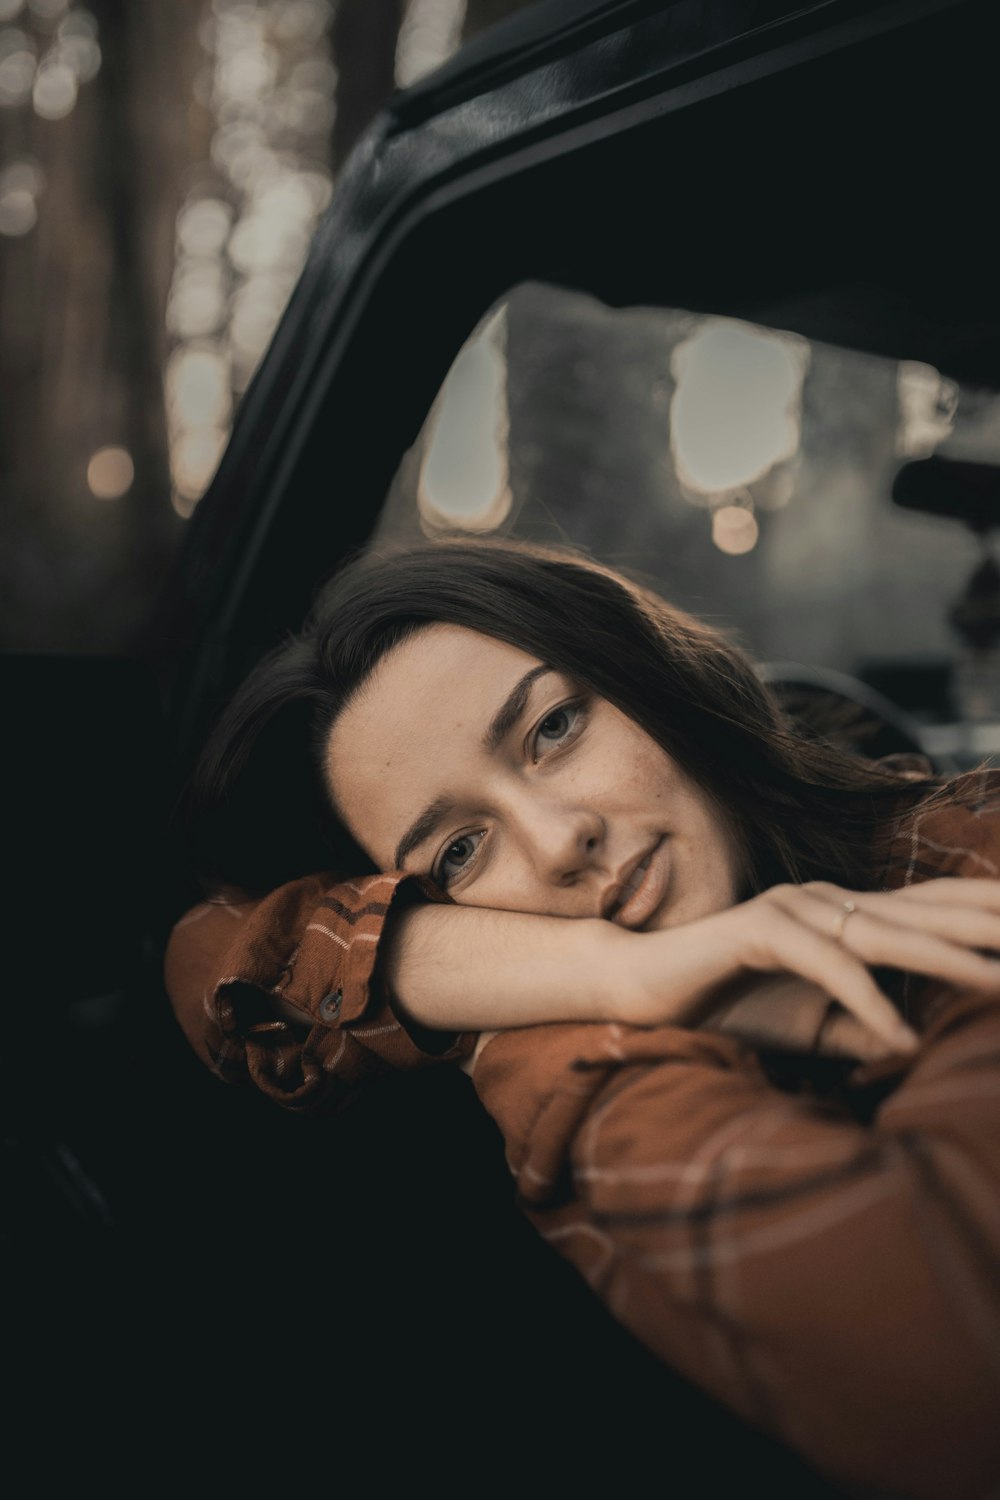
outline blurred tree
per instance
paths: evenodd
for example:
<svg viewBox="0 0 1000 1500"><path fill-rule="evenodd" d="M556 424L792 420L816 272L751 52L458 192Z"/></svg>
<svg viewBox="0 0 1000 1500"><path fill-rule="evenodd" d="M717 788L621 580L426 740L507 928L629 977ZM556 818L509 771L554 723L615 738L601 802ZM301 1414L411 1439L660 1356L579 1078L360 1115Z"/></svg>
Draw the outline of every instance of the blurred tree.
<svg viewBox="0 0 1000 1500"><path fill-rule="evenodd" d="M57 48L68 16L87 27L93 17L104 61L64 118L32 106L30 84L15 106L0 96L0 177L12 162L41 182L37 222L26 231L3 229L0 247L0 640L7 649L116 651L137 642L185 524L172 508L162 374L169 347L164 315L174 269L176 220L197 164L208 161L215 124L209 91L195 86L206 66L202 26L225 9L201 0L32 0L21 9L4 7L6 45L22 34L39 57ZM330 151L335 170L395 87L400 26L421 0L333 0L330 40L339 76ZM441 0L448 48L529 3L518 0ZM124 450L135 477L115 498L101 498L87 479L93 454L108 447Z"/></svg>
<svg viewBox="0 0 1000 1500"><path fill-rule="evenodd" d="M161 373L165 340L163 312L172 264L174 220L182 179L208 127L192 96L202 0L172 0L138 6L119 0L93 0L104 64L82 91L70 119L41 118L29 108L4 112L0 141L4 154L35 160L45 185L34 232L5 242L0 257L0 483L4 506L0 527L0 637L8 648L109 650L130 639L143 617L181 524L169 504ZM135 482L119 500L97 499L88 488L88 464L95 451L112 444L128 450L135 468Z"/></svg>

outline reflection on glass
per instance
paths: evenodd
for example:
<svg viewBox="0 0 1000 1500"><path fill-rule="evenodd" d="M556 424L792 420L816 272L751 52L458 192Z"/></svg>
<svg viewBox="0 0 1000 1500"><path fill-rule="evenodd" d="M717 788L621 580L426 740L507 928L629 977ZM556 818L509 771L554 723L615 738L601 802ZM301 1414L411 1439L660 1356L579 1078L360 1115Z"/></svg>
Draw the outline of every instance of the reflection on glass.
<svg viewBox="0 0 1000 1500"><path fill-rule="evenodd" d="M671 407L671 442L677 473L688 489L704 495L722 494L758 480L777 464L792 456L798 448L801 388L808 361L808 346L803 340L777 335L730 320L710 319L673 351L672 366L676 387Z"/></svg>
<svg viewBox="0 0 1000 1500"><path fill-rule="evenodd" d="M942 377L934 367L920 362L906 360L899 363L897 371L897 392L899 407L896 446L901 457L913 459L930 456L936 448L953 431L958 399L958 388L955 383Z"/></svg>
<svg viewBox="0 0 1000 1500"><path fill-rule="evenodd" d="M956 385L934 369L863 354L747 323L664 306L612 308L578 291L526 282L508 294L460 352L391 486L379 527L379 540L407 544L441 528L499 529L534 541L575 544L651 582L678 605L732 630L760 661L799 661L859 677L892 697L899 682L917 684L897 701L933 726L971 715L975 705L952 616L974 569L982 568L981 545L961 519L904 508L891 500L902 460L921 454L1000 466L1000 392ZM987 667L999 682L996 655Z"/></svg>
<svg viewBox="0 0 1000 1500"><path fill-rule="evenodd" d="M503 345L504 315L502 311L488 321L476 337L465 346L454 363L440 394L420 472L418 506L426 531L454 526L473 531L491 530L503 523L511 507L507 459L508 418L506 404L506 364Z"/></svg>

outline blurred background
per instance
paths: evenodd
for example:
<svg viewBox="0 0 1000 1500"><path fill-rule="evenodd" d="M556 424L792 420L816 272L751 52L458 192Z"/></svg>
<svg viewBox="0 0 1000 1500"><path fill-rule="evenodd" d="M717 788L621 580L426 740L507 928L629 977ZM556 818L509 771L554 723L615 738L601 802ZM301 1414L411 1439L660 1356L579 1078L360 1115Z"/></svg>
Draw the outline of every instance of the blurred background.
<svg viewBox="0 0 1000 1500"><path fill-rule="evenodd" d="M386 100L447 60L466 39L527 5L523 0L0 0L0 525L0 642L7 651L138 653L171 561L214 472L240 402L280 318L350 150ZM839 347L768 328L680 308L610 307L569 289L529 282L509 289L461 351L388 495L379 534L406 539L456 526L575 543L645 576L676 602L735 631L760 660L803 662L883 690L926 729L925 746L958 764L1000 750L1000 579L988 526L891 500L902 465L934 456L979 466L1000 463L1000 396L912 360L870 357ZM865 290L844 298L853 318L865 318Z"/></svg>
<svg viewBox="0 0 1000 1500"><path fill-rule="evenodd" d="M297 279L313 229L353 143L393 90L413 82L448 58L466 38L526 5L523 0L0 0L0 643L5 650L127 652L141 635L186 525L216 467L232 418Z"/></svg>

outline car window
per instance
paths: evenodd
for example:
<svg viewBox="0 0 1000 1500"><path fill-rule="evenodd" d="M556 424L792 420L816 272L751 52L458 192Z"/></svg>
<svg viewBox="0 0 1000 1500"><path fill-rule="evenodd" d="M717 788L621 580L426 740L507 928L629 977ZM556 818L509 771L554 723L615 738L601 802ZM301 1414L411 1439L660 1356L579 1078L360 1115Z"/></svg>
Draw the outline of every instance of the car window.
<svg viewBox="0 0 1000 1500"><path fill-rule="evenodd" d="M805 664L869 683L928 726L929 744L976 754L1000 747L990 723L1000 719L1000 677L993 652L975 651L955 626L956 612L982 569L986 539L959 518L902 507L891 495L902 466L934 455L979 463L1000 463L1000 395L956 383L926 363L877 357L738 320L664 307L611 307L579 291L533 282L518 285L488 312L457 356L416 441L401 463L382 515L377 537L404 540L455 528L575 544L654 583L670 600L734 632L759 660ZM976 723L975 746L942 726Z"/></svg>

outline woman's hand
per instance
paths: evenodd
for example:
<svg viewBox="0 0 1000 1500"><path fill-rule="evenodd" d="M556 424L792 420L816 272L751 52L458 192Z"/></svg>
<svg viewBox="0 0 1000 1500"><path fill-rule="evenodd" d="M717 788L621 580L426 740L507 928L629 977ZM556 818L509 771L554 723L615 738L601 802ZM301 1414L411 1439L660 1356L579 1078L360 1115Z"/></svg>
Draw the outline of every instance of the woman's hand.
<svg viewBox="0 0 1000 1500"><path fill-rule="evenodd" d="M815 985L792 974L764 974L744 981L701 1021L699 1029L726 1034L761 1049L870 1062L901 1052L901 1044L890 1045L882 1036Z"/></svg>
<svg viewBox="0 0 1000 1500"><path fill-rule="evenodd" d="M423 1025L442 1030L484 1032L555 1022L620 1022L637 1025L715 1026L775 1046L798 1045L809 1024L810 1049L823 1025L819 1050L863 1057L876 1055L862 1028L869 1028L882 1051L911 1052L918 1041L870 972L881 965L932 977L957 985L1000 990L1000 937L1000 880L940 879L895 892L858 892L823 883L778 886L746 902L684 925L640 934L598 918L574 919L434 903L407 908L392 918L383 941L380 974L399 1010ZM791 978L804 988L781 986L779 1003L764 976ZM748 1000L751 988L759 991L752 1006L734 1007L734 1000ZM843 1007L827 1015L831 999Z"/></svg>
<svg viewBox="0 0 1000 1500"><path fill-rule="evenodd" d="M749 1036L755 1028L745 1004L741 1016L726 988L756 975L791 975L811 986L811 1014L820 1019L815 1004L824 997L836 1001L890 1050L912 1051L918 1040L872 977L872 967L891 967L970 987L1000 987L1000 949L1000 880L938 879L893 892L855 892L827 883L777 886L744 903L682 927L634 937L620 1019L636 1024L708 1024ZM757 1021L772 1035L786 1024L775 1020L781 1009L792 1028L793 1046L804 1023L788 1009L795 994L804 1000L808 992L785 985L764 1007L756 995ZM823 1050L845 1052L861 1044L861 1032L835 1018Z"/></svg>
<svg viewBox="0 0 1000 1500"><path fill-rule="evenodd" d="M820 988L790 973L757 975L726 992L727 998L704 1016L698 1028L727 1035L758 1048L872 1062L901 1051L900 1044L890 1045L872 1028L833 1000ZM500 1031L492 1030L479 1033L474 1050L458 1064L471 1077L481 1051Z"/></svg>

